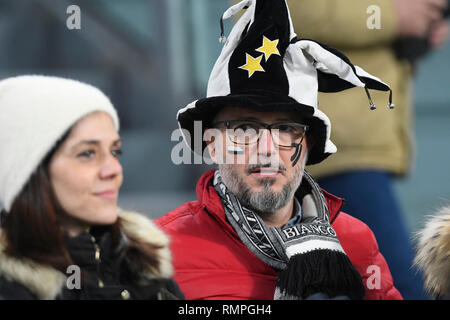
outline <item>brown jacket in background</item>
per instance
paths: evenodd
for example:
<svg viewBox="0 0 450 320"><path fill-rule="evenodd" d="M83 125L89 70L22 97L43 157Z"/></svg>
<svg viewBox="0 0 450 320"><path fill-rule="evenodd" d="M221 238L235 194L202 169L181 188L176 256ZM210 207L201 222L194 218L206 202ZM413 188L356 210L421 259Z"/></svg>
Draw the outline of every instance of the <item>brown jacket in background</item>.
<svg viewBox="0 0 450 320"><path fill-rule="evenodd" d="M331 139L336 144L338 151L320 164L307 168L314 177L321 177L356 169L379 169L402 175L407 173L411 162L412 139L411 118L412 114L411 97L411 68L407 62L397 60L390 46L395 37L396 27L393 4L390 0L375 1L371 0L287 0L295 30L299 38L309 38L323 42L345 53L353 63L381 79L393 89L393 101L396 107L392 110L387 109L388 93L371 90L372 99L377 106L376 110L370 112L368 98L362 88L354 88L338 93L319 93L319 108L331 119ZM372 5L379 5L381 14L381 29L368 29L367 20L372 14L367 12L367 8Z"/></svg>

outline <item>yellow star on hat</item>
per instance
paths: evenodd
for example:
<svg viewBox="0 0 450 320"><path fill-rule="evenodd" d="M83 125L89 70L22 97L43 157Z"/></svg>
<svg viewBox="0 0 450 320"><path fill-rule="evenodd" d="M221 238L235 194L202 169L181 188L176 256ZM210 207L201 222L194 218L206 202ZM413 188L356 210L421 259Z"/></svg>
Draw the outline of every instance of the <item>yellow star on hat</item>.
<svg viewBox="0 0 450 320"><path fill-rule="evenodd" d="M255 58L250 55L246 52L246 63L238 68L241 69L248 71L248 77L250 78L256 71L265 72L260 63L263 55L259 55L261 56Z"/></svg>
<svg viewBox="0 0 450 320"><path fill-rule="evenodd" d="M265 59L266 63L267 61L273 53L280 56L279 50L278 52L277 46L279 41L279 39L271 40L269 39L265 36L263 36L263 45L255 50L264 54Z"/></svg>

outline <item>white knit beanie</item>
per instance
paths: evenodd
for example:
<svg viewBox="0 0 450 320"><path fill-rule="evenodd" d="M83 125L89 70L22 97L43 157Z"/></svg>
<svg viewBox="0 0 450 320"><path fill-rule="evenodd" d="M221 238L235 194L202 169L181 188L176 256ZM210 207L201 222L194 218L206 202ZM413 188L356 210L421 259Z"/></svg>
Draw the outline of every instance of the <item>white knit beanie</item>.
<svg viewBox="0 0 450 320"><path fill-rule="evenodd" d="M119 121L116 111L108 98L98 89L90 85L75 80L39 75L27 75L10 78L0 81L0 210L9 211L15 199L38 166L60 138L79 120L86 115L96 111L103 111L110 115L114 123L116 130L119 130Z"/></svg>

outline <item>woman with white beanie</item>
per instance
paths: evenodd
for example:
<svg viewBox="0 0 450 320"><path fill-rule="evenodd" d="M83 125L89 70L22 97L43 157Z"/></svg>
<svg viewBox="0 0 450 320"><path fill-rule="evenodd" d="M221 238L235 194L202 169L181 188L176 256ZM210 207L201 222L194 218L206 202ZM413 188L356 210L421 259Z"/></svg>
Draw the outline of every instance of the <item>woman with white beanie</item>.
<svg viewBox="0 0 450 320"><path fill-rule="evenodd" d="M53 77L29 75L0 80L0 199L1 220L0 239L0 299L171 299L184 298L177 285L172 279L171 257L168 245L168 238L147 218L139 214L120 210L117 206L118 194L123 178L120 162L121 144L117 114L109 99L97 88L74 80Z"/></svg>

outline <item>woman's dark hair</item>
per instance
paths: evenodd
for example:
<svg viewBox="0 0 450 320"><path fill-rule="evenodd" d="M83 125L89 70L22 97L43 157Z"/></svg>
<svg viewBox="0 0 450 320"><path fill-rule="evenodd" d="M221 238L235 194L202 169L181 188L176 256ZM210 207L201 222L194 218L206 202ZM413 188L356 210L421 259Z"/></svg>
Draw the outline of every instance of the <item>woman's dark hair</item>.
<svg viewBox="0 0 450 320"><path fill-rule="evenodd" d="M20 258L25 257L44 264L49 264L57 269L65 272L68 265L73 263L64 245L63 233L57 222L57 216L60 209L51 185L47 170L42 163L35 171L30 178L28 182L14 201L10 210L2 222L2 228L6 242L5 254Z"/></svg>

